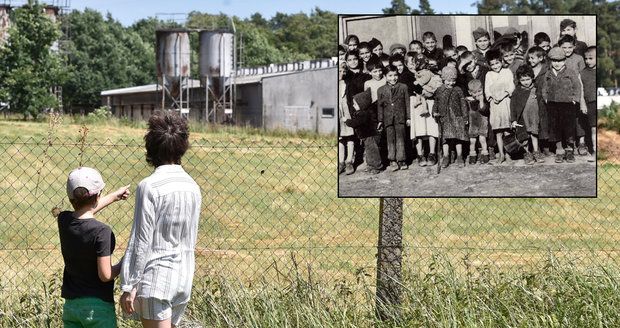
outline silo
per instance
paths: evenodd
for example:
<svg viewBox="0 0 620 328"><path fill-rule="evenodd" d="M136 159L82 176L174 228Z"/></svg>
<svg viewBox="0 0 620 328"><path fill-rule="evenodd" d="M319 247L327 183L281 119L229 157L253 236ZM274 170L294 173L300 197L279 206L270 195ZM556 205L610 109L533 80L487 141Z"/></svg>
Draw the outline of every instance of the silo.
<svg viewBox="0 0 620 328"><path fill-rule="evenodd" d="M157 75L162 87L162 109L165 108L166 99L166 95L170 97L169 101L171 107L182 111L183 112L188 111L189 89L181 90L182 86L188 86L190 71L190 62L191 58L190 53L189 30L183 29L167 29L156 31L156 59Z"/></svg>
<svg viewBox="0 0 620 328"><path fill-rule="evenodd" d="M224 30L218 30L214 31L201 31L199 36L200 40L200 75L213 78L220 78L218 77L228 78L232 75L234 60L234 33Z"/></svg>
<svg viewBox="0 0 620 328"><path fill-rule="evenodd" d="M204 30L199 32L199 68L201 80L204 84L205 88L206 101L205 106L205 115L212 118L213 122L223 119L232 118L233 81L235 72L235 46L234 33L229 30ZM213 102L209 112L209 96Z"/></svg>

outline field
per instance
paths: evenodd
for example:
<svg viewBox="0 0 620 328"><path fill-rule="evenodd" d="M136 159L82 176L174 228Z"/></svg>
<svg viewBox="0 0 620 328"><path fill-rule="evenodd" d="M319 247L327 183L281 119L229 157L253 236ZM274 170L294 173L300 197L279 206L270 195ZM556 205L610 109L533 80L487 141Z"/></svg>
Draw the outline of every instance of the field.
<svg viewBox="0 0 620 328"><path fill-rule="evenodd" d="M191 318L208 326L243 326L364 327L373 325L372 296L378 222L378 199L337 199L336 138L301 137L278 133L264 136L252 130L202 129L196 127L192 136L192 147L182 164L203 189L203 205L197 255L197 280ZM620 166L606 159L598 165L598 199L421 199L404 201L404 228L407 316L395 325L444 327L457 318L462 326L496 327L499 322L545 327L562 326L562 320L572 320L579 292L587 292L582 301L600 308L582 309L583 327L618 322L619 313L604 314L615 300L620 228L618 217ZM80 164L99 168L109 190L131 182L132 188L153 170L145 164L142 142L143 126L130 127L119 123L90 125L83 147L80 139L79 126L68 119L51 129L47 123L0 121L0 262L4 269L0 276L0 326L12 326L30 319L34 326L58 326L58 286L62 264L52 207L68 208L64 188L67 172ZM117 238L116 259L122 255L131 226L133 199L104 210L98 218L112 226ZM538 317L527 312L525 306L542 306ZM547 278L559 284L555 291L544 282ZM497 308L502 302L515 313ZM572 295L569 288L582 287Z"/></svg>

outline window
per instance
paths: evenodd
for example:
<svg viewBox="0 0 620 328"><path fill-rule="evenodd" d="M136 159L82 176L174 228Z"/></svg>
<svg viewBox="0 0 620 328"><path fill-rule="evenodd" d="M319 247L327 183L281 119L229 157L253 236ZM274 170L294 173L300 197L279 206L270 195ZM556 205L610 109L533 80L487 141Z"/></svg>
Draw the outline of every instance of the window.
<svg viewBox="0 0 620 328"><path fill-rule="evenodd" d="M322 112L321 117L324 118L332 118L336 115L335 114L334 108L322 108Z"/></svg>

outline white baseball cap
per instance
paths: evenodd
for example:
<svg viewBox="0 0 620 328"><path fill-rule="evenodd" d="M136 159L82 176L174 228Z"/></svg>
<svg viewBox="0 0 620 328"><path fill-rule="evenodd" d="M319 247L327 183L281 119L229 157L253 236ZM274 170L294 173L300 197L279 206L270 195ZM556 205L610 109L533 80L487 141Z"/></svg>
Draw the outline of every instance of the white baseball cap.
<svg viewBox="0 0 620 328"><path fill-rule="evenodd" d="M80 187L84 188L88 191L88 195L91 196L99 194L103 189L105 185L103 181L102 177L98 171L92 168L86 167L80 167L73 170L69 175L67 181L67 194L70 199L75 199L74 192L76 188Z"/></svg>

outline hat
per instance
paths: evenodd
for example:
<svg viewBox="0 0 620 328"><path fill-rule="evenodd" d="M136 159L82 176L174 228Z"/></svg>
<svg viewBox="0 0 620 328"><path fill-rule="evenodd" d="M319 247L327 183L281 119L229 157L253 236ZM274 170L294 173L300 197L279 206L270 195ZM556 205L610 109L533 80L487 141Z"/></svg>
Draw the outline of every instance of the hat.
<svg viewBox="0 0 620 328"><path fill-rule="evenodd" d="M398 43L395 43L390 46L389 52L390 56L394 51L395 50L399 48L403 49L403 54L405 53L407 48L402 44Z"/></svg>
<svg viewBox="0 0 620 328"><path fill-rule="evenodd" d="M471 33L473 33L474 42L475 41L480 38L484 36L485 36L489 37L489 33L484 29L480 27L479 27Z"/></svg>
<svg viewBox="0 0 620 328"><path fill-rule="evenodd" d="M67 194L70 199L75 199L74 193L75 189L80 187L85 188L88 192L88 197L99 194L103 189L105 185L101 176L99 172L93 168L85 167L80 167L73 170L69 175L67 181Z"/></svg>
<svg viewBox="0 0 620 328"><path fill-rule="evenodd" d="M565 19L561 21L560 26L560 31L564 30L566 27L571 26L576 26L576 22L570 19Z"/></svg>
<svg viewBox="0 0 620 328"><path fill-rule="evenodd" d="M457 73L456 68L449 66L445 66L441 71L441 78L444 80L455 80L457 77Z"/></svg>
<svg viewBox="0 0 620 328"><path fill-rule="evenodd" d="M563 60L567 57L566 56L563 50L560 48L556 46L549 51L548 56L551 60Z"/></svg>
<svg viewBox="0 0 620 328"><path fill-rule="evenodd" d="M482 84L480 80L476 79L472 80L468 83L468 89L470 94L477 92L482 91Z"/></svg>
<svg viewBox="0 0 620 328"><path fill-rule="evenodd" d="M509 27L504 33L503 35L507 35L514 36L516 34L520 35L520 32L516 29L513 27Z"/></svg>
<svg viewBox="0 0 620 328"><path fill-rule="evenodd" d="M371 50L375 48L379 45L381 45L381 43L378 39L374 38L372 38L368 43L369 47Z"/></svg>
<svg viewBox="0 0 620 328"><path fill-rule="evenodd" d="M416 72L415 75L416 81L419 85L423 85L427 84L430 80L432 76L432 73L427 69L423 69L421 70Z"/></svg>
<svg viewBox="0 0 620 328"><path fill-rule="evenodd" d="M359 93L353 97L354 101L359 105L360 110L364 110L370 106L372 102L372 97L370 91L370 89L367 89L366 91Z"/></svg>

